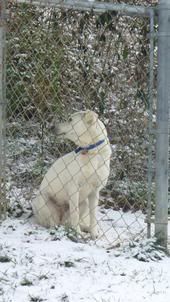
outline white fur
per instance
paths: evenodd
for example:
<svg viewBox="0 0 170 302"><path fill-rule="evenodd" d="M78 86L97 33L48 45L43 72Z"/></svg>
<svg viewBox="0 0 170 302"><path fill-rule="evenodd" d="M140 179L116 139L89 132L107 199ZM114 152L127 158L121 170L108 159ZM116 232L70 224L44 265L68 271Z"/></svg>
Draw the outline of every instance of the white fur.
<svg viewBox="0 0 170 302"><path fill-rule="evenodd" d="M85 153L81 151L77 154L73 151L58 159L56 161L47 172L40 186L39 193L35 200L33 202L33 210L38 222L42 225L48 227L60 224L67 224L80 232L81 230L90 232L92 238L97 238L97 228L96 211L99 200L99 191L106 185L110 170L110 163L111 149L104 124L99 120L97 114L92 111L86 110L71 115L71 119L65 123L59 124L58 129L58 134L73 141L78 146L87 146L95 143L102 139L106 140L101 145Z"/></svg>

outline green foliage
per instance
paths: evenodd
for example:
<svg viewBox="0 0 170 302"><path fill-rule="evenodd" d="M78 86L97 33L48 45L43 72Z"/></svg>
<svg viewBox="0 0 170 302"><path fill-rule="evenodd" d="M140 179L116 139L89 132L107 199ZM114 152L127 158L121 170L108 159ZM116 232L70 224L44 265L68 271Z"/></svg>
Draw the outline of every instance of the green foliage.
<svg viewBox="0 0 170 302"><path fill-rule="evenodd" d="M9 256L5 255L0 255L0 263L6 263L11 261L11 258Z"/></svg>
<svg viewBox="0 0 170 302"><path fill-rule="evenodd" d="M24 286L29 286L33 285L33 282L26 278L25 278L21 281L21 285Z"/></svg>
<svg viewBox="0 0 170 302"><path fill-rule="evenodd" d="M72 241L77 243L78 242L84 243L86 239L83 237L85 236L79 233L73 228L67 225L63 226L59 225L60 226L56 226L54 229L50 230L51 239L52 241L56 241L60 240L65 237L71 240ZM65 267L67 265L66 263Z"/></svg>
<svg viewBox="0 0 170 302"><path fill-rule="evenodd" d="M39 302L46 301L44 299L38 296L31 296L30 294L29 300L30 298L30 302Z"/></svg>
<svg viewBox="0 0 170 302"><path fill-rule="evenodd" d="M26 142L21 151L18 146L14 156L9 148L14 166L13 181L35 187L45 172L44 168L59 156L73 149L65 143L61 144L54 138L55 134L48 127L49 120L45 117L65 117L72 112L79 110L90 109L99 113L101 119L106 123L110 141L113 146L110 181L107 188L112 194L111 198L115 199L115 191L119 193L119 207L130 209L134 203L139 208L145 208L147 196L146 182L148 136L147 132L148 122L148 80L149 46L148 34L149 26L149 19L123 16L113 13L97 14L93 12L83 12L72 10L35 7L31 5L22 4L18 5L12 4L12 18L9 22L7 56L7 83L8 115L19 124L11 122L6 132L14 135L11 139L25 137ZM21 157L27 164L27 169L16 169L16 164L20 165ZM29 139L32 135L34 143L29 145ZM74 240L76 234L67 234ZM123 191L126 186L128 182L128 193ZM120 188L116 188L121 182L124 184ZM36 147L41 143L41 148ZM14 177L18 172L18 178ZM28 119L27 124L24 119Z"/></svg>
<svg viewBox="0 0 170 302"><path fill-rule="evenodd" d="M21 115L29 119L34 114L41 114L47 110L51 110L56 111L60 109L59 94L59 85L60 67L63 55L63 49L59 39L58 28L54 16L53 10L48 10L40 9L30 5L23 4L13 8L13 20L9 24L9 28L7 37L8 41L7 48L7 84L8 114L16 116Z"/></svg>

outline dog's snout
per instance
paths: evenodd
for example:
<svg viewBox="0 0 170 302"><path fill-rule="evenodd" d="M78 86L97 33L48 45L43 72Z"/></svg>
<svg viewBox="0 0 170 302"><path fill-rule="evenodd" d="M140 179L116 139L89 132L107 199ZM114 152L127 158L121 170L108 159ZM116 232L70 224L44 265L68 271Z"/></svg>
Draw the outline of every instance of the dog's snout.
<svg viewBox="0 0 170 302"><path fill-rule="evenodd" d="M56 124L55 128L55 132L57 136L60 136L65 134L65 133L61 127L60 128L60 124Z"/></svg>
<svg viewBox="0 0 170 302"><path fill-rule="evenodd" d="M56 123L56 121L53 121L49 124L48 129L58 135L58 133L59 135L61 131L60 131L59 127L59 123Z"/></svg>
<svg viewBox="0 0 170 302"><path fill-rule="evenodd" d="M52 122L48 124L48 128L50 131L54 131L55 129L55 124L52 120Z"/></svg>
<svg viewBox="0 0 170 302"><path fill-rule="evenodd" d="M59 125L57 125L59 124L55 125L55 130L56 134L59 134Z"/></svg>

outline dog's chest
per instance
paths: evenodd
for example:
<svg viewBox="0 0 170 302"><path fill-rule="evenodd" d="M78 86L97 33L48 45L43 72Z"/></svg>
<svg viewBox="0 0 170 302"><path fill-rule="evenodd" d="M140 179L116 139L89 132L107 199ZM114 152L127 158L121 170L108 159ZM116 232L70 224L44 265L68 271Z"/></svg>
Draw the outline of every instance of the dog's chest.
<svg viewBox="0 0 170 302"><path fill-rule="evenodd" d="M106 184L109 173L109 162L104 160L101 155L97 155L91 158L87 156L82 160L80 171L79 186L81 188L85 187L87 190L87 187L91 188L104 186Z"/></svg>

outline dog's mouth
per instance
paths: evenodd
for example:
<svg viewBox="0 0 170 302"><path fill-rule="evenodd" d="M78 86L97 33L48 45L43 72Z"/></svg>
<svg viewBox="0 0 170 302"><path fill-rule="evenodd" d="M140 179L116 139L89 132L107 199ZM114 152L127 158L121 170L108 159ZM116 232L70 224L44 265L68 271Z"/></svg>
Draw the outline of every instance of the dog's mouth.
<svg viewBox="0 0 170 302"><path fill-rule="evenodd" d="M57 136L60 137L65 135L67 133L63 132L57 132Z"/></svg>
<svg viewBox="0 0 170 302"><path fill-rule="evenodd" d="M59 126L56 126L56 134L57 136L61 136L65 135L65 132L63 130L62 132Z"/></svg>

